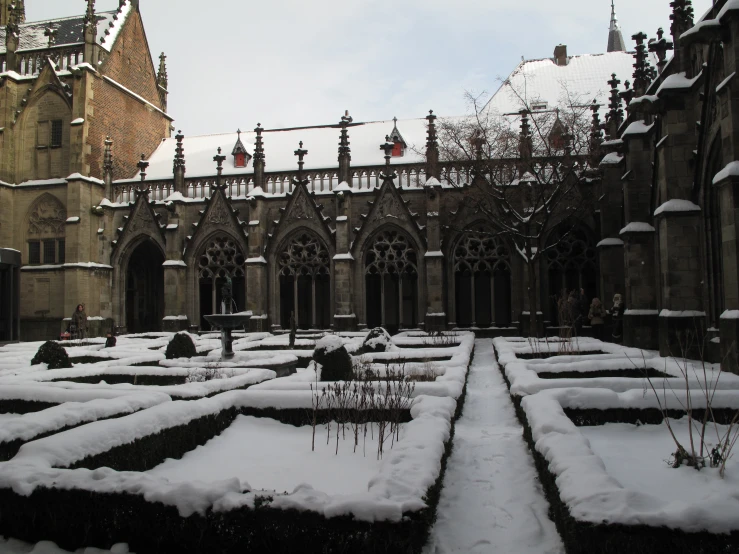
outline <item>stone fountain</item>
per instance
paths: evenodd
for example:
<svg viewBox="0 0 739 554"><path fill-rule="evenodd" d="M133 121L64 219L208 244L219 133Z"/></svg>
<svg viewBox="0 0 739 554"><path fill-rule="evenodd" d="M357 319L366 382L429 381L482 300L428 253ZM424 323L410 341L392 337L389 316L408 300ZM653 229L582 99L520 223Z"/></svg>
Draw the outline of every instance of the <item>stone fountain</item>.
<svg viewBox="0 0 739 554"><path fill-rule="evenodd" d="M212 325L221 330L222 353L222 359L229 359L234 357L234 353L232 347L232 330L243 326L250 319L250 315L244 314L236 314L232 313L233 299L232 282L230 278L226 276L226 282L221 289L222 299L222 314L205 315L204 318Z"/></svg>

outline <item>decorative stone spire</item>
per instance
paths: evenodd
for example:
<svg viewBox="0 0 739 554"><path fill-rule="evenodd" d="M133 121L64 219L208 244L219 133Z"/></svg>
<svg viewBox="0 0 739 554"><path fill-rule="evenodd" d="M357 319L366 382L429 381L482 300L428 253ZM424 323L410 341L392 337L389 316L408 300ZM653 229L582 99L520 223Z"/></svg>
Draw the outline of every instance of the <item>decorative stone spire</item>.
<svg viewBox="0 0 739 554"><path fill-rule="evenodd" d="M593 166L600 161L600 147L603 141L602 129L603 127L600 120L599 109L601 107L594 99L590 107L592 114L592 119L589 146L589 150L591 159L591 163Z"/></svg>
<svg viewBox="0 0 739 554"><path fill-rule="evenodd" d="M636 43L634 58L635 58L633 79L634 79L633 85L634 95L637 97L644 95L649 84L650 80L650 68L647 59L647 48L644 42L647 38L646 33L640 32L631 37Z"/></svg>
<svg viewBox="0 0 739 554"><path fill-rule="evenodd" d="M186 168L185 165L185 159L183 143L184 136L181 130L175 135L176 142L175 155L173 163L174 183L175 192L185 193L185 185L184 180Z"/></svg>
<svg viewBox="0 0 739 554"><path fill-rule="evenodd" d="M97 32L97 22L95 14L95 0L87 0L87 7L86 12L84 17L85 37L87 42L88 33L92 34L92 42L94 43L96 38Z"/></svg>
<svg viewBox="0 0 739 554"><path fill-rule="evenodd" d="M137 195L140 194L148 194L148 187L144 183L146 176L146 170L149 166L149 162L145 160L145 156L142 152L140 160L137 164L140 172L140 178L141 182L136 191Z"/></svg>
<svg viewBox="0 0 739 554"><path fill-rule="evenodd" d="M614 3L613 0L611 2L612 11L611 9L611 18L609 32L607 52L624 51L626 50L625 44L619 24L616 16Z"/></svg>
<svg viewBox="0 0 739 554"><path fill-rule="evenodd" d="M254 183L255 187L264 188L264 178L265 158L262 135L263 130L260 123L258 123L256 128L254 129L256 136L253 160L254 176Z"/></svg>
<svg viewBox="0 0 739 554"><path fill-rule="evenodd" d="M666 58L666 54L668 50L672 50L674 46L672 42L663 37L664 33L663 28L659 28L657 32L657 40L651 39L648 46L649 51L655 53L658 59L657 66L658 73L661 73L667 63Z"/></svg>
<svg viewBox="0 0 739 554"><path fill-rule="evenodd" d="M217 168L217 172L216 183L215 187L219 189L221 188L221 183L223 167L223 161L225 161L226 157L225 155L222 155L222 151L221 147L218 147L217 154L213 157L213 161L216 162Z"/></svg>
<svg viewBox="0 0 739 554"><path fill-rule="evenodd" d="M168 89L168 80L166 64L166 56L163 51L159 57L159 66L157 74L157 85L161 87L166 90Z"/></svg>
<svg viewBox="0 0 739 554"><path fill-rule="evenodd" d="M56 43L57 33L57 29L51 27L47 27L44 31L44 36L48 37L48 48L51 48Z"/></svg>
<svg viewBox="0 0 739 554"><path fill-rule="evenodd" d="M671 33L673 37L673 42L678 45L678 40L681 35L693 26L693 19L694 13L691 0L674 0L670 2L670 6L673 8L673 12L670 16L671 24Z"/></svg>
<svg viewBox="0 0 739 554"><path fill-rule="evenodd" d="M112 200L113 194L113 165L112 148L113 142L109 136L107 136L104 143L103 175L103 180L105 183L106 197Z"/></svg>
<svg viewBox="0 0 739 554"><path fill-rule="evenodd" d="M429 110L429 114L426 118L428 123L426 149L426 178L436 178L437 180L440 178L439 167L439 153L437 136L436 132L435 121L437 117L433 114L433 110Z"/></svg>
<svg viewBox="0 0 739 554"><path fill-rule="evenodd" d="M385 163L385 168L382 176L383 180L391 179L390 180L394 179L395 175L390 166L390 162L395 144L390 135L386 135L385 142L380 145L380 149L384 151Z"/></svg>
<svg viewBox="0 0 739 554"><path fill-rule="evenodd" d="M304 157L308 154L307 150L303 148L303 142L300 140L298 149L294 151L294 155L298 157L298 173L296 178L294 178L293 183L294 185L303 184L308 185L309 180L303 178Z"/></svg>
<svg viewBox="0 0 739 554"><path fill-rule="evenodd" d="M350 182L350 170L351 152L348 133L348 127L351 122L352 124L353 119L349 114L348 110L346 110L339 123L340 129L340 139L338 153L338 161L339 165L338 176L339 182Z"/></svg>
<svg viewBox="0 0 739 554"><path fill-rule="evenodd" d="M8 4L2 1L0 11L4 12L3 16L5 21L6 37L5 41L6 51L6 66L8 71L18 69L16 53L19 45L19 26L21 22L22 15L17 3L12 2Z"/></svg>
<svg viewBox="0 0 739 554"><path fill-rule="evenodd" d="M16 26L25 23L25 13L24 0L0 0L0 26L4 27L11 24L11 18Z"/></svg>
<svg viewBox="0 0 739 554"><path fill-rule="evenodd" d="M521 110L519 113L521 117L519 144L519 152L522 160L528 160L531 156L533 152L533 146L530 126L529 123L529 112L526 110Z"/></svg>
<svg viewBox="0 0 739 554"><path fill-rule="evenodd" d="M617 131L623 121L624 114L619 93L618 86L621 82L620 80L616 78L616 74L613 72L611 80L607 81L611 87L609 101L609 111L607 117L608 138L612 140L617 138Z"/></svg>

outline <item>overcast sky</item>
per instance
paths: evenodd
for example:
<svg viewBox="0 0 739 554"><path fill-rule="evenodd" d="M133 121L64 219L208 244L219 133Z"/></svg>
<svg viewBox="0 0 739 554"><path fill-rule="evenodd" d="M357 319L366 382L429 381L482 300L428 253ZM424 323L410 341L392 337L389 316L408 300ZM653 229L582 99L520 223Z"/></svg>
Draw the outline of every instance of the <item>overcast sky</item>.
<svg viewBox="0 0 739 554"><path fill-rule="evenodd" d="M189 135L218 133L252 128L259 122L269 128L336 123L347 108L356 121L423 117L431 107L441 116L465 114L464 91L493 92L523 57L530 59L551 57L555 44L567 43L569 54L598 53L606 51L611 0L395 0L269 0L263 3L240 0L139 0L149 43L155 58L163 51L168 55L169 112L175 119L175 126ZM632 47L631 35L642 30L652 37L661 25L669 35L670 0L616 0L616 10L628 47ZM28 21L84 14L86 0L25 0ZM711 6L713 0L693 0L697 18ZM96 0L97 11L116 9L119 0Z"/></svg>

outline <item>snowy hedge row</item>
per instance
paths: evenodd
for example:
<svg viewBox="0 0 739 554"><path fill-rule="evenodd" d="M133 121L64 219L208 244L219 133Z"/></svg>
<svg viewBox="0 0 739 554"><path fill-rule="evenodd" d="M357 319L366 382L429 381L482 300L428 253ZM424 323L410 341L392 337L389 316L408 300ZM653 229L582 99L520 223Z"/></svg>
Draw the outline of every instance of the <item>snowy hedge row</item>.
<svg viewBox="0 0 739 554"><path fill-rule="evenodd" d="M646 552L667 551L675 553L703 551L708 552L731 551L739 545L739 500L733 487L724 487L721 493L706 496L688 495L680 502L668 501L647 492L627 489L607 473L605 462L592 450L590 443L567 414L566 410L646 410L659 408L655 396L634 390L621 393L605 390L583 389L559 389L540 392L522 399L521 408L524 415L524 436L529 443L558 528L569 552ZM718 391L714 399L715 408L739 409L739 392ZM692 396L696 408L705 407L705 399L699 391ZM677 399L667 395L668 408L677 410L681 407Z"/></svg>
<svg viewBox="0 0 739 554"><path fill-rule="evenodd" d="M688 363L688 387L697 388L703 376L703 367L696 362L679 361L672 358L662 358L653 353L601 342L594 339L585 339L589 343L595 342L601 345L602 350L612 350L609 354L576 356L559 356L521 361L516 356L516 349L531 349L514 345L505 339L495 338L494 344L499 357L506 360L504 372L513 400L545 390L574 387L601 388L619 392L635 389L643 390L648 385L643 373L650 372L652 384L659 389L669 389L684 390L686 386L681 370ZM717 388L723 390L739 390L739 376L721 371L718 364L706 364L706 375L710 382L718 379ZM623 372L624 376L601 377L596 375L618 374ZM573 377L581 372L582 378ZM544 373L551 378L541 378ZM558 374L568 377L556 378ZM659 375L669 376L664 378Z"/></svg>
<svg viewBox="0 0 739 554"><path fill-rule="evenodd" d="M415 399L410 410L411 421L404 425L404 438L383 456L380 472L370 481L367 492L348 495L329 495L302 484L289 494L242 490L238 478L214 483L172 483L149 474L109 469L61 469L154 436L166 444L167 431L180 428L186 434L193 424L231 412L218 426L224 429L238 412L273 409L309 411L313 401L310 391L250 391L232 391L214 397L190 402L169 402L121 418L96 422L23 445L15 459L0 464L0 502L12 502L15 511L0 520L0 533L19 529L59 541L80 540L93 520L93 534L103 535L110 544L123 535L134 549L138 541L152 541L148 529L156 520L158 540L168 541L157 545L157 551L197 551L199 543L220 545L229 532L240 538L241 549L265 548L272 540L263 530L268 527L287 536L286 543L305 552L320 551L326 543L351 546L349 551L396 552L400 546L405 551L420 551L431 523L443 467L448 452L457 403L451 398L420 396ZM84 501L86 518L64 517L67 507ZM224 521L231 522L227 534L223 532ZM313 537L306 545L306 532ZM148 460L148 466L162 460ZM146 514L157 519L141 519Z"/></svg>
<svg viewBox="0 0 739 554"><path fill-rule="evenodd" d="M103 398L92 399L82 402L66 402L40 411L5 419L0 430L0 460L4 461L13 457L24 443L60 431L98 420L130 414L160 404L172 401L168 395L151 392L142 392L133 394L120 394L116 397L107 395Z"/></svg>

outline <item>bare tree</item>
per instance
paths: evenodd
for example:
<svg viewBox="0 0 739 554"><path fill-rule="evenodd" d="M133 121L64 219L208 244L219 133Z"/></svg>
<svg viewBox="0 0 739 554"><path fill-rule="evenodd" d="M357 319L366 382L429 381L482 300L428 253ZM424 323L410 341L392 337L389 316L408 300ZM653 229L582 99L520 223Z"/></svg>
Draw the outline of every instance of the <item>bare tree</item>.
<svg viewBox="0 0 739 554"><path fill-rule="evenodd" d="M517 90L509 80L503 83L515 99L519 109L513 113L497 113L486 105L482 96L467 95L472 113L465 117L441 120L438 124L438 140L442 180L464 189L463 207L481 216L487 223L491 234L505 238L524 262L528 272L529 336L537 336L538 279L536 270L546 253L566 237L581 220L593 214L593 208L597 195L593 187L594 172L590 170L600 142L600 132L596 106L571 93L563 86L559 105L551 110L537 99L527 97L525 87ZM547 242L555 227L559 228L558 239ZM471 231L462 225L458 231Z"/></svg>

